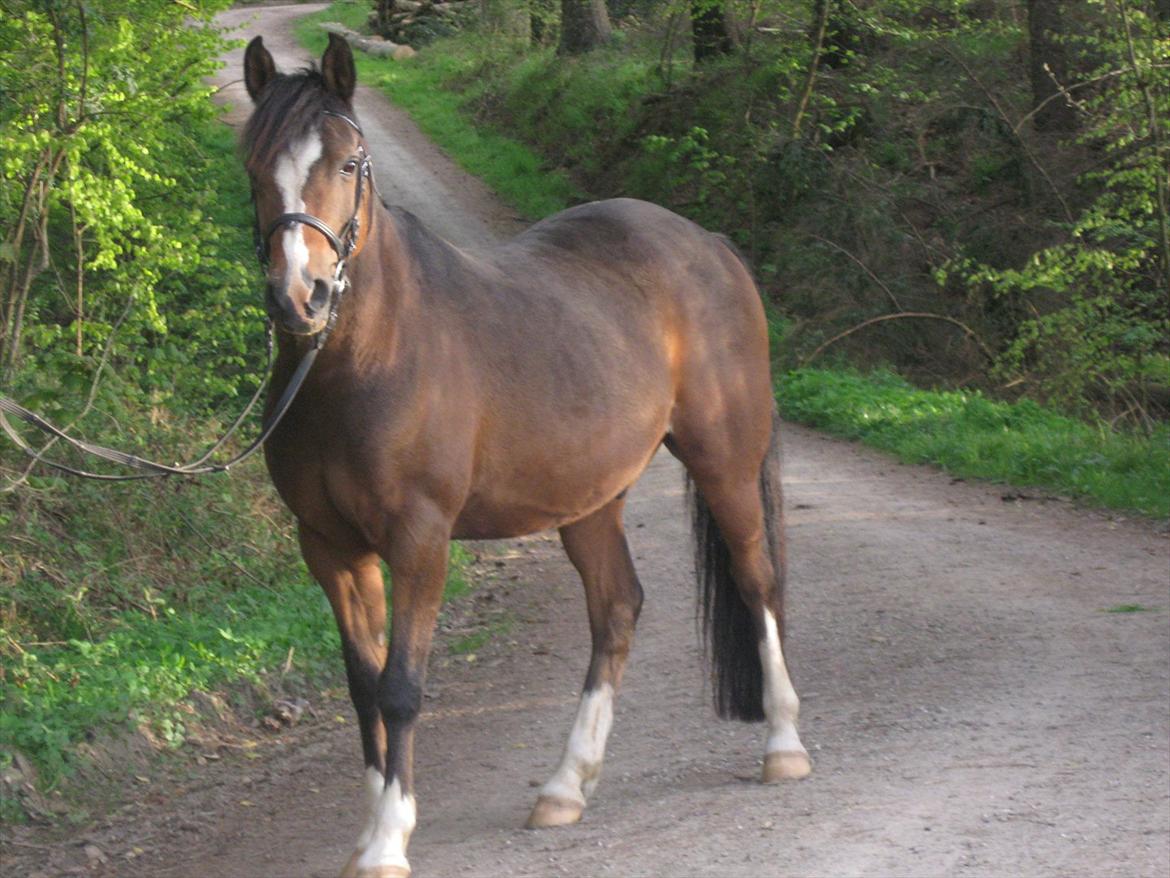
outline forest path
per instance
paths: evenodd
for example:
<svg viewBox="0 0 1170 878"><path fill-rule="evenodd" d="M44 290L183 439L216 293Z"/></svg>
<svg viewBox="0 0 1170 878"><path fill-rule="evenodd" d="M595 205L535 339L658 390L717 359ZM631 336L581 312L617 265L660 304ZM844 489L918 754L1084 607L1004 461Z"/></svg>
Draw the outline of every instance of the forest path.
<svg viewBox="0 0 1170 878"><path fill-rule="evenodd" d="M419 822L409 853L418 878L462 875L525 876L1167 875L1170 868L1170 546L1163 527L986 485L968 483L794 426L785 427L785 478L790 550L788 660L803 701L802 734L815 768L807 781L765 788L756 782L763 729L721 722L713 717L695 636L692 574L680 469L660 453L630 495L626 524L647 597L600 785L580 825L535 833L521 829L536 792L560 759L589 654L581 586L554 538L541 535L484 549L483 582L468 603L479 619L501 631L472 660L439 650L416 746ZM355 724L326 717L287 732L257 760L224 760L199 769L195 781L107 828L105 875L228 878L336 875L360 829L362 770ZM460 244L482 246L517 226L511 214L426 141L401 112L364 87L356 98L384 195ZM260 32L284 70L304 63L290 23L313 6L247 8L228 13L248 37ZM116 851L149 834L148 851L127 862ZM225 81L240 77L240 51L223 74ZM246 113L242 84L227 94ZM1106 612L1125 605L1148 608L1138 612Z"/></svg>

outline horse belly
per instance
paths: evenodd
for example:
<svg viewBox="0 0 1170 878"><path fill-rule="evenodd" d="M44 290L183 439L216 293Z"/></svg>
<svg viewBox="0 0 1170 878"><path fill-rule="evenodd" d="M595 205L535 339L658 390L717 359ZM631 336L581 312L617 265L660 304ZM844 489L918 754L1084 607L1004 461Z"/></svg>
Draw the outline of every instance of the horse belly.
<svg viewBox="0 0 1170 878"><path fill-rule="evenodd" d="M497 455L485 454L472 489L454 527L457 539L492 539L518 536L564 525L580 519L609 502L636 481L656 451L666 431L670 408L666 406L636 429L593 431L564 439L555 428L534 439L539 445L517 453L522 447L514 444Z"/></svg>

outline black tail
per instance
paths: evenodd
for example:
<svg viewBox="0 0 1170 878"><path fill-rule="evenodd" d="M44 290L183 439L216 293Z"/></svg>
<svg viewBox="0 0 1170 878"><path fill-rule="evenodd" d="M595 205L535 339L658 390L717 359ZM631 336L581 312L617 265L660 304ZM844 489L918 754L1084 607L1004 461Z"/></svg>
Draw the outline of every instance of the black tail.
<svg viewBox="0 0 1170 878"><path fill-rule="evenodd" d="M730 552L706 503L687 475L687 489L692 515L696 570L698 578L702 635L711 666L715 709L721 718L755 721L764 719L762 699L763 680L759 651L759 632L753 616L741 597L733 578ZM782 602L785 565L782 526L778 416L774 409L772 439L760 474L760 487L769 551L776 574L776 590L771 607L782 625Z"/></svg>

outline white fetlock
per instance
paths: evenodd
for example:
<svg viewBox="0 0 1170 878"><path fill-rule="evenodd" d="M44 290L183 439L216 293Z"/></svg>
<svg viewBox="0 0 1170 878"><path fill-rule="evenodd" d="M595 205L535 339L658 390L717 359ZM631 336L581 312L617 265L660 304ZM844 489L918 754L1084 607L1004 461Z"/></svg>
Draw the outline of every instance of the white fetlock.
<svg viewBox="0 0 1170 878"><path fill-rule="evenodd" d="M764 614L765 635L759 646L760 657L764 676L763 707L768 726L768 738L766 743L762 777L763 783L773 783L784 780L805 778L811 771L811 761L799 737L796 725L799 709L799 699L792 685L785 664L775 615L766 610Z"/></svg>
<svg viewBox="0 0 1170 878"><path fill-rule="evenodd" d="M416 823L415 797L403 794L400 782L396 777L383 791L374 810L373 831L368 844L357 858L356 878L404 878L410 874L410 866L405 856L410 835Z"/></svg>
<svg viewBox="0 0 1170 878"><path fill-rule="evenodd" d="M607 738L612 726L614 690L610 684L604 682L599 688L583 693L562 760L553 776L541 789L538 800L526 824L531 829L565 825L577 822L581 818L587 798L595 788L600 776Z"/></svg>

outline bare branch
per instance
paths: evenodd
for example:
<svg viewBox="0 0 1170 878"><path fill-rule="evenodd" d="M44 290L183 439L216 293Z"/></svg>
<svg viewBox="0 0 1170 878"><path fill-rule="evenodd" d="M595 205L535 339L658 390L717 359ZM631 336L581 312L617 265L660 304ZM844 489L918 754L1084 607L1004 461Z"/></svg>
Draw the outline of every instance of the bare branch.
<svg viewBox="0 0 1170 878"><path fill-rule="evenodd" d="M960 328L974 342L989 361L994 361L995 357L991 350L975 331L966 324L952 317L928 312L903 312L895 314L884 315L869 319L838 334L820 345L810 354L802 359L801 366L806 365L817 357L827 348L838 341L860 330L873 325L891 320L906 319L928 319L946 322Z"/></svg>
<svg viewBox="0 0 1170 878"><path fill-rule="evenodd" d="M1061 207L1067 221L1071 224L1075 221L1072 212L1066 200L1047 171L1019 133L1011 118L992 92L963 59L948 46L936 41L937 45L957 64L962 68L970 79L977 85L1006 124L1016 135L1017 142L1030 162L1048 185Z"/></svg>
<svg viewBox="0 0 1170 878"><path fill-rule="evenodd" d="M816 75L818 70L821 57L829 12L829 0L815 0L815 10L814 35L812 41L813 51L800 97L793 118L790 135L793 140L799 139L802 122L814 89Z"/></svg>
<svg viewBox="0 0 1170 878"><path fill-rule="evenodd" d="M900 312L905 311L893 292L861 259L839 244L814 233L805 233L810 237L830 246L847 257L862 269L887 295L894 306Z"/></svg>

